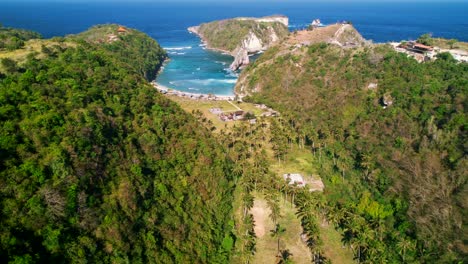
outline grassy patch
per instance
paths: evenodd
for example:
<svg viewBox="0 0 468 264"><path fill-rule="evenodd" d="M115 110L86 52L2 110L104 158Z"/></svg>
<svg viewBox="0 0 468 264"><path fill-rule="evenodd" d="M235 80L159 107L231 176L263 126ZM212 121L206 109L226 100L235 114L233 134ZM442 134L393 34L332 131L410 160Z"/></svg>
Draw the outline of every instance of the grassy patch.
<svg viewBox="0 0 468 264"><path fill-rule="evenodd" d="M36 52L36 59L43 59L46 55L42 51L42 45L49 48L53 46L57 45L63 48L63 47L76 46L76 44L71 42L59 42L51 40L36 39L32 39L25 42L25 47L11 51L0 51L0 60L4 58L8 58L14 60L19 66L26 61L28 55ZM3 72L2 66L0 63L0 71Z"/></svg>
<svg viewBox="0 0 468 264"><path fill-rule="evenodd" d="M214 114L209 111L212 108L219 108L223 111L229 112L239 110L234 106L236 106L245 111L251 112L258 116L265 111L258 108L253 104L244 102L240 103L235 102L221 101L195 100L172 95L167 97L180 105L184 110L190 113L194 111L198 110L202 112L204 117L211 121L216 128L217 133L223 129L227 129L232 128L233 125L238 122L246 122L244 121L232 121L224 122L219 119L217 115Z"/></svg>
<svg viewBox="0 0 468 264"><path fill-rule="evenodd" d="M459 49L463 50L468 51L468 42L465 42L457 41L451 45L450 44L450 40L448 39L438 38L434 38L432 39L434 46L436 46L445 49L449 49L452 47L455 49Z"/></svg>
<svg viewBox="0 0 468 264"><path fill-rule="evenodd" d="M236 111L237 109L227 101L221 101L195 100L172 95L167 97L180 105L182 109L183 109L189 113L198 110L202 112L204 117L211 121L216 128L216 132L226 128L232 127L234 122L224 122L219 119L217 115L214 114L209 111L212 108L219 108L223 111Z"/></svg>
<svg viewBox="0 0 468 264"><path fill-rule="evenodd" d="M323 241L323 246L324 254L327 258L331 260L332 263L348 264L354 263L353 258L354 256L352 250L348 246L344 246L341 241L342 236L333 226L329 224L324 222L319 225L321 237Z"/></svg>

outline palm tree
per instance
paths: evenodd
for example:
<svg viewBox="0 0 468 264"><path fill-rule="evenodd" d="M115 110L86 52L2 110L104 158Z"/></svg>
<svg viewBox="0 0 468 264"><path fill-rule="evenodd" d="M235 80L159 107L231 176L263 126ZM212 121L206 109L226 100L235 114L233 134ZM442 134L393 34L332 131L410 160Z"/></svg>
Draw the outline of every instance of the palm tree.
<svg viewBox="0 0 468 264"><path fill-rule="evenodd" d="M289 250L285 249L283 250L281 250L278 256L280 258L278 262L278 264L288 264L293 262L290 260L290 256L292 256L292 254Z"/></svg>
<svg viewBox="0 0 468 264"><path fill-rule="evenodd" d="M276 224L275 229L271 230L270 229L271 235L272 237L277 239L277 244L278 256L281 253L280 248L280 238L283 233L287 230L279 224Z"/></svg>
<svg viewBox="0 0 468 264"><path fill-rule="evenodd" d="M244 210L244 219L246 216L248 211L253 207L254 203L254 197L249 193L251 192L247 192L244 196L243 198Z"/></svg>
<svg viewBox="0 0 468 264"><path fill-rule="evenodd" d="M280 209L276 195L272 195L272 196L267 198L267 203L271 211L270 215L269 215L275 225L276 224L280 216Z"/></svg>

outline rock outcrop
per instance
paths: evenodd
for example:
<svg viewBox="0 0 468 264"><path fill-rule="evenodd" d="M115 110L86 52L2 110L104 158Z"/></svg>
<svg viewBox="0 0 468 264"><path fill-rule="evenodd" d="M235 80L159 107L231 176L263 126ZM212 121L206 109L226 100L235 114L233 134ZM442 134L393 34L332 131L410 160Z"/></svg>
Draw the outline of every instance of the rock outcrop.
<svg viewBox="0 0 468 264"><path fill-rule="evenodd" d="M287 26L289 22L287 17L283 16L271 16L260 18L248 18L244 17L218 21L202 24L199 26L189 27L188 31L192 33L197 34L208 48L228 53L234 57L234 61L230 66L231 70L237 70L250 63L249 55L257 53L265 50L289 34Z"/></svg>
<svg viewBox="0 0 468 264"><path fill-rule="evenodd" d="M234 52L233 57L234 55L234 60L230 66L230 69L233 70L233 71L238 69L245 65L248 65L250 62L247 49L240 47Z"/></svg>

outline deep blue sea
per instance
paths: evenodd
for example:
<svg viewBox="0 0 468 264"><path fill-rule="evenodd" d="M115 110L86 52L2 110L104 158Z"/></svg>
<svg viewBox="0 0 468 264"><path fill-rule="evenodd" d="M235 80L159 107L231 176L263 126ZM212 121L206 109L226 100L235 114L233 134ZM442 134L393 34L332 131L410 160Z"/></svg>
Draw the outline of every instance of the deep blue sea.
<svg viewBox="0 0 468 264"><path fill-rule="evenodd" d="M40 32L45 38L81 32L95 24L116 23L141 30L157 40L168 52L171 59L159 76L157 81L164 85L183 91L224 95L230 95L236 80L236 74L227 70L233 58L221 54L203 49L198 38L186 31L187 27L214 20L239 16L263 16L275 14L283 14L290 17L290 30L305 28L314 18L320 18L325 25L339 21L350 20L363 36L376 42L383 42L407 39L416 39L420 34L431 33L436 37L454 38L468 42L468 2L451 2L441 0L437 2L423 2L349 3L312 3L293 3L289 1L269 3L244 2L236 3L215 2L211 4L194 3L172 3L168 2L158 3L105 2L97 3L64 3L10 2L4 3L0 0L0 23L7 26L31 29Z"/></svg>

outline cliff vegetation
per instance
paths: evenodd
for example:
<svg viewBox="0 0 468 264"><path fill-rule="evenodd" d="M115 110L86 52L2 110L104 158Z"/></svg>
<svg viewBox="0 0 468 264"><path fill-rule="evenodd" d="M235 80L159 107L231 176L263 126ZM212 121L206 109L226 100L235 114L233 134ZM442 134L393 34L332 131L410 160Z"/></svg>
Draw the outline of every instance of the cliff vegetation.
<svg viewBox="0 0 468 264"><path fill-rule="evenodd" d="M230 54L234 57L234 61L229 68L236 70L250 63L248 55L265 50L284 38L289 34L288 27L288 18L283 16L271 16L273 17L255 18L238 18L216 21L202 24L199 26L189 28L189 31L200 36L208 48L214 49L226 52Z"/></svg>
<svg viewBox="0 0 468 264"><path fill-rule="evenodd" d="M248 37L251 32L259 39L264 46L266 46L273 41L271 35L274 34L280 39L288 35L289 31L285 25L278 22L258 22L254 20L241 20L231 19L229 20L216 21L200 25L198 32L210 47L231 52L232 52Z"/></svg>

